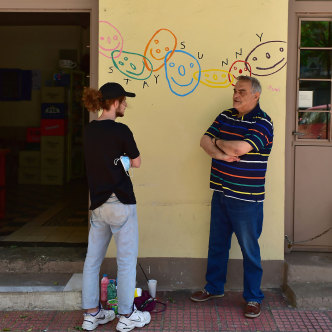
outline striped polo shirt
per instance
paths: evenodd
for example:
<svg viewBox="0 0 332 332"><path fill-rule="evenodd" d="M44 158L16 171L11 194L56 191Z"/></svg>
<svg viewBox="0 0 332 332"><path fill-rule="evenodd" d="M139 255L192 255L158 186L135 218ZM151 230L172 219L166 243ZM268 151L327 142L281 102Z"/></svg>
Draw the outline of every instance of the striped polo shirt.
<svg viewBox="0 0 332 332"><path fill-rule="evenodd" d="M223 192L226 196L250 202L260 202L264 200L265 194L265 176L267 168L267 162L271 151L273 139L273 124L270 118L265 112L261 110L258 104L252 111L241 117L235 108L223 111L216 119L206 132L205 135L226 140L242 140L248 142L253 148L250 152L240 157L240 161L236 162L227 162L215 159L212 159L210 182L210 189Z"/></svg>

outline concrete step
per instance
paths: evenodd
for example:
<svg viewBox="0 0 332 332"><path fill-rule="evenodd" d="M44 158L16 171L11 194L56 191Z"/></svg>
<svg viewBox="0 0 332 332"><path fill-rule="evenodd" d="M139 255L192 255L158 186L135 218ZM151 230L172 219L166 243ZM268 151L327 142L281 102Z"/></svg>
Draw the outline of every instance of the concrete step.
<svg viewBox="0 0 332 332"><path fill-rule="evenodd" d="M332 309L332 253L304 252L292 252L285 255L286 274L283 288L286 296L287 296L290 303L297 308L310 309Z"/></svg>
<svg viewBox="0 0 332 332"><path fill-rule="evenodd" d="M13 245L8 247L0 247L0 272L17 273L21 274L23 272L35 273L82 273L86 252L86 247L21 247Z"/></svg>
<svg viewBox="0 0 332 332"><path fill-rule="evenodd" d="M286 287L284 291L290 303L295 307L303 309L311 309L309 310L317 309L332 310L332 282L326 283L309 283L311 282L303 283L296 282L294 283L289 283Z"/></svg>
<svg viewBox="0 0 332 332"><path fill-rule="evenodd" d="M285 255L285 260L287 268L287 284L300 283L327 283L332 282L332 253L321 253L297 252L293 252Z"/></svg>
<svg viewBox="0 0 332 332"><path fill-rule="evenodd" d="M82 273L76 273L72 274L70 273L0 273L0 311L23 310L78 310L81 308Z"/></svg>

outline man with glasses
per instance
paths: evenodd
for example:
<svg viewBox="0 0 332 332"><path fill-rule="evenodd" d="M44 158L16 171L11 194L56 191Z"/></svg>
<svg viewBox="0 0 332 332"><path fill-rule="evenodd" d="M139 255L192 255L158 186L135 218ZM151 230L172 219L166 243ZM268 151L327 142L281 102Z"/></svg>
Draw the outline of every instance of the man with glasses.
<svg viewBox="0 0 332 332"><path fill-rule="evenodd" d="M273 135L273 125L269 116L260 108L259 101L261 90L261 86L258 80L252 77L244 76L239 76L234 89L233 100L233 107L220 113L216 119L202 137L200 145L212 159L210 182L210 188L214 191L211 206L211 216L208 261L206 276L207 283L204 289L191 295L191 301L200 302L224 296L224 286L226 282L227 268L232 235L234 231L240 246L243 256L244 282L243 296L247 303L244 314L249 318L254 318L259 316L261 312L261 303L264 297L263 293L260 288L262 276L260 249L258 241L262 230L265 176L268 158L272 147Z"/></svg>

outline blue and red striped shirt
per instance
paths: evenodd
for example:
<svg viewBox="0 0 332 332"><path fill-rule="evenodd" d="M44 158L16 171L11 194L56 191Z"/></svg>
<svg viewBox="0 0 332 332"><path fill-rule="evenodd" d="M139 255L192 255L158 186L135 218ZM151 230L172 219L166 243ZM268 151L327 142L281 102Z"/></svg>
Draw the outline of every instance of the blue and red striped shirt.
<svg viewBox="0 0 332 332"><path fill-rule="evenodd" d="M226 196L242 200L253 202L260 202L264 200L265 194L265 176L267 168L267 162L271 151L273 140L273 124L270 117L260 109L259 103L250 113L240 117L238 111L234 108L229 109L222 112L204 134L210 137L214 137L226 140L243 140L250 144L253 148L250 152L240 157L240 161L236 162L228 162L212 159L210 182L210 189L223 192Z"/></svg>

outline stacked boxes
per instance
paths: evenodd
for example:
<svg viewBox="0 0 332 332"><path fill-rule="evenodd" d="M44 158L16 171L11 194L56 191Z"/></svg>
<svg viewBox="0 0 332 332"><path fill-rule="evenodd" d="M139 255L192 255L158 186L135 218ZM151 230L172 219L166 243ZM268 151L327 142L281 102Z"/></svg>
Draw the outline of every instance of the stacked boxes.
<svg viewBox="0 0 332 332"><path fill-rule="evenodd" d="M39 184L40 182L40 151L30 151L26 150L28 151L20 151L19 154L19 170L18 183L21 184Z"/></svg>
<svg viewBox="0 0 332 332"><path fill-rule="evenodd" d="M65 169L65 139L67 131L67 121L66 117L67 113L67 105L65 102L65 87L43 87L42 92L41 119L41 183L47 185L61 185L64 183Z"/></svg>
<svg viewBox="0 0 332 332"><path fill-rule="evenodd" d="M40 170L41 172L40 163L40 153L39 149L40 143L40 127L27 127L26 142L26 150L20 151L19 154L18 182L20 184L40 184Z"/></svg>
<svg viewBox="0 0 332 332"><path fill-rule="evenodd" d="M51 185L61 185L64 183L65 169L65 136L42 136L41 139L41 183Z"/></svg>
<svg viewBox="0 0 332 332"><path fill-rule="evenodd" d="M65 91L64 87L43 87L41 91L41 97L42 103L64 103L65 101Z"/></svg>
<svg viewBox="0 0 332 332"><path fill-rule="evenodd" d="M41 93L41 135L44 136L63 136L66 134L67 122L66 118L67 112L67 105L65 102L65 87L43 87Z"/></svg>

